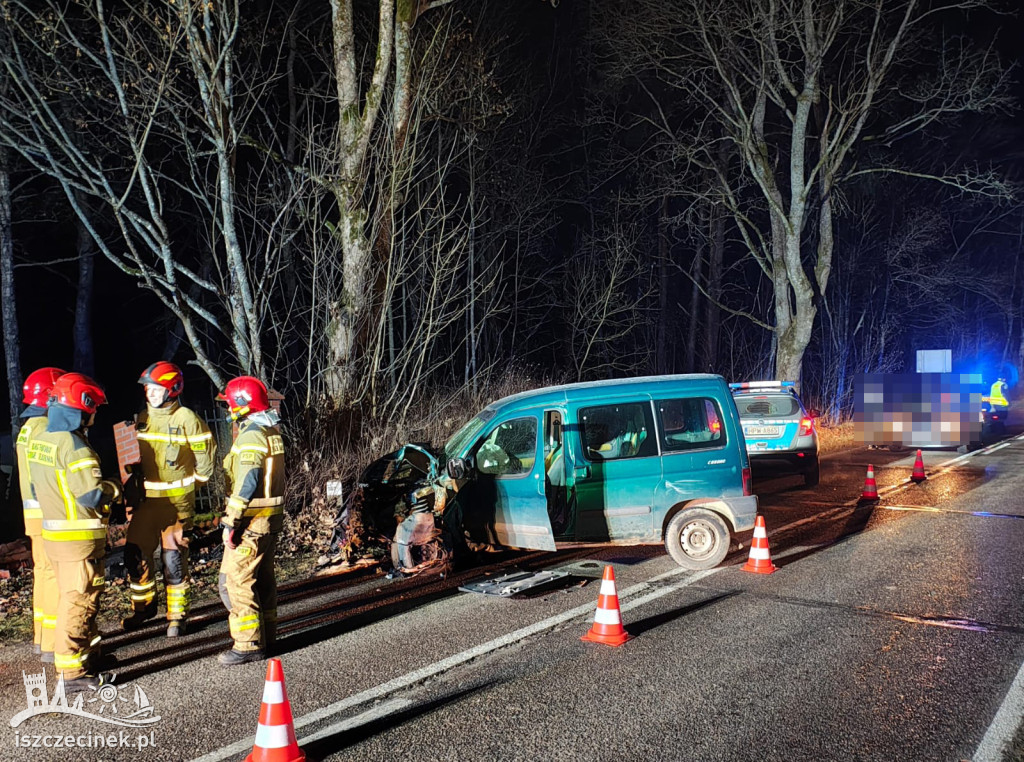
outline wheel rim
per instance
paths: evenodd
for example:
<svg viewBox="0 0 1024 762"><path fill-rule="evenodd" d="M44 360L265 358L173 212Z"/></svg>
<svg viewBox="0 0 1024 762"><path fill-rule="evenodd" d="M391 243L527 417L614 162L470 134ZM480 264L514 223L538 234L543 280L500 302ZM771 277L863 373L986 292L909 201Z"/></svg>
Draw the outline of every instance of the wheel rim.
<svg viewBox="0 0 1024 762"><path fill-rule="evenodd" d="M699 560L712 556L717 545L715 529L709 522L697 519L687 523L682 529L680 536L680 544L683 551L688 557Z"/></svg>

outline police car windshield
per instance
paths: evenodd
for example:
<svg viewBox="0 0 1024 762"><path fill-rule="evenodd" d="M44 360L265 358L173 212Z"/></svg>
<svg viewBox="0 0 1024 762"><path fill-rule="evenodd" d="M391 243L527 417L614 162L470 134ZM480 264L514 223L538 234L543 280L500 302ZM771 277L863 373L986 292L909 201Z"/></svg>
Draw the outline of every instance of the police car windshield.
<svg viewBox="0 0 1024 762"><path fill-rule="evenodd" d="M792 395L779 395L775 396L759 395L747 397L737 397L735 401L741 418L785 417L799 415L801 411L798 401Z"/></svg>

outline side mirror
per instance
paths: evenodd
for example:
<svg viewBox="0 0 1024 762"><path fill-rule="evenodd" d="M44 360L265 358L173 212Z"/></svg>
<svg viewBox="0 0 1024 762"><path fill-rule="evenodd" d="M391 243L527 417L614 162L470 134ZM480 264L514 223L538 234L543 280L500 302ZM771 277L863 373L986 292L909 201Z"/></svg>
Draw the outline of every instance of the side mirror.
<svg viewBox="0 0 1024 762"><path fill-rule="evenodd" d="M460 480L465 478L469 470L470 466L466 459L458 458L451 458L446 465L446 472L448 476L454 480Z"/></svg>

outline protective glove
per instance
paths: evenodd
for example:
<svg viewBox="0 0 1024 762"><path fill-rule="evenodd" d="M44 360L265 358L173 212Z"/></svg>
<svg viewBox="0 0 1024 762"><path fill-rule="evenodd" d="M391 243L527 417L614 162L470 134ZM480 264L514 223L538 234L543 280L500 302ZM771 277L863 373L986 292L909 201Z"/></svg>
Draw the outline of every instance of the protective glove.
<svg viewBox="0 0 1024 762"><path fill-rule="evenodd" d="M142 482L142 474L141 467L130 465L127 468L129 475L127 480L124 484L124 503L133 507L139 507L145 494Z"/></svg>
<svg viewBox="0 0 1024 762"><path fill-rule="evenodd" d="M234 549L241 544L243 535L243 530L240 526L234 527L228 525L222 524L223 528L223 542L226 547L230 549Z"/></svg>

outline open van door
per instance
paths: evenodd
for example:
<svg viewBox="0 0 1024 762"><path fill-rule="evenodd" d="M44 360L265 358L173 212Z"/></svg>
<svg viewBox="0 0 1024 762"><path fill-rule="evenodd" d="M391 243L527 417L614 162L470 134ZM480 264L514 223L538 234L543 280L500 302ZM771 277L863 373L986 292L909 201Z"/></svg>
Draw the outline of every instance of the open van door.
<svg viewBox="0 0 1024 762"><path fill-rule="evenodd" d="M462 524L472 541L526 549L555 551L554 537L547 510L543 448L541 438L541 413L529 411L495 422L491 422L470 452L472 463L471 476L460 489L458 499L462 509Z"/></svg>

